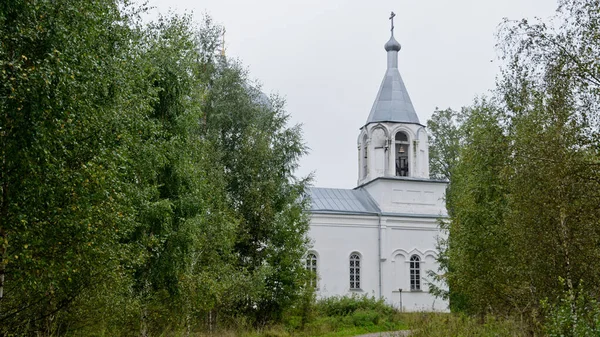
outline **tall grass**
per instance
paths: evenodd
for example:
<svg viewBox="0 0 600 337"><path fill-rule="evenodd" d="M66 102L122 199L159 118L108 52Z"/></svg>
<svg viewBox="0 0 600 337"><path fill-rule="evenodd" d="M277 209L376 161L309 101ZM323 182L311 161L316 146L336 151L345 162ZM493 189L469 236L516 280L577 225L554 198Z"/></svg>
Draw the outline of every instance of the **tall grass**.
<svg viewBox="0 0 600 337"><path fill-rule="evenodd" d="M501 319L490 316L483 319L479 319L462 314L448 313L400 313L380 300L364 296L334 297L318 300L312 296L307 298L305 302L285 313L282 322L257 328L243 319L239 321L230 321L228 325L209 333L205 332L184 332L165 334L161 336L186 337L342 337L357 336L363 334L388 331L411 330L410 337L447 337L451 336L470 337L520 337L531 336L530 330L526 324L512 319Z"/></svg>
<svg viewBox="0 0 600 337"><path fill-rule="evenodd" d="M473 337L521 337L530 336L528 327L522 322L511 319L503 319L490 316L483 319L479 319L462 314L440 313L413 313L402 316L407 322L412 332L410 337L446 337L450 336Z"/></svg>

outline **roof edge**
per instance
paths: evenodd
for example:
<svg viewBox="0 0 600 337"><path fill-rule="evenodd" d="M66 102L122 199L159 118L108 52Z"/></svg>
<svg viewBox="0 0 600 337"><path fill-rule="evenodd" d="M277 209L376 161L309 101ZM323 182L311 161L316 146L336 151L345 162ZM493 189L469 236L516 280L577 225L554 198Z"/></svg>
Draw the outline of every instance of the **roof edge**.
<svg viewBox="0 0 600 337"><path fill-rule="evenodd" d="M405 181L426 182L428 183L447 184L450 182L447 180L443 180L431 179L423 178L403 177L389 176L386 176L382 177L377 177L373 179L361 184L354 188L354 190L356 190L363 187L368 185L378 180L384 180Z"/></svg>
<svg viewBox="0 0 600 337"><path fill-rule="evenodd" d="M358 129L361 130L367 126L367 125L372 124L379 123L383 123L408 124L418 125L426 128L427 126L420 123L408 122L393 121L387 120L383 120L385 121L374 121L368 122Z"/></svg>
<svg viewBox="0 0 600 337"><path fill-rule="evenodd" d="M448 219L450 215L421 214L403 213L383 212L379 213L359 212L350 212L323 210L309 210L310 213L315 214L341 215L360 215L364 216L385 217L394 217L413 218L417 218L440 219L438 218Z"/></svg>
<svg viewBox="0 0 600 337"><path fill-rule="evenodd" d="M342 215L353 215L372 216L377 217L381 215L381 213L369 212L346 211L332 210L316 210L310 209L309 212L315 214L321 214Z"/></svg>

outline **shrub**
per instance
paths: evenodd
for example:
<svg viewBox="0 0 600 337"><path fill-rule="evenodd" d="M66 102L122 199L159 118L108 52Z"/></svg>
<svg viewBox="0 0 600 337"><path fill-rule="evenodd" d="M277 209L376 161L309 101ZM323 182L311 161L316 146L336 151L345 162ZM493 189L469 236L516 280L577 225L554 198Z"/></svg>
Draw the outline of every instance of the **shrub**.
<svg viewBox="0 0 600 337"><path fill-rule="evenodd" d="M580 286L577 290L571 289L566 291L555 304L550 304L548 300L542 301L542 307L545 311L544 333L549 337L571 337L600 336L600 304L592 297Z"/></svg>
<svg viewBox="0 0 600 337"><path fill-rule="evenodd" d="M303 321L302 316L292 315L288 315L283 317L283 323L288 329L292 330L296 330L301 329L303 325Z"/></svg>
<svg viewBox="0 0 600 337"><path fill-rule="evenodd" d="M356 326L367 326L378 325L380 318L380 314L373 310L358 309L351 315L352 323Z"/></svg>
<svg viewBox="0 0 600 337"><path fill-rule="evenodd" d="M335 297L331 297L319 300L317 303L317 310L321 315L330 316L347 316L352 314L358 310L373 311L381 314L385 316L390 316L394 314L395 310L391 307L384 303L383 299L378 300L372 297L353 295L354 296Z"/></svg>
<svg viewBox="0 0 600 337"><path fill-rule="evenodd" d="M371 297L354 295L352 296L323 298L315 302L313 296L306 296L303 301L287 312L283 321L288 332L294 336L331 336L331 334L349 336L369 332L388 331L405 329L406 325L400 321L398 312L380 300Z"/></svg>

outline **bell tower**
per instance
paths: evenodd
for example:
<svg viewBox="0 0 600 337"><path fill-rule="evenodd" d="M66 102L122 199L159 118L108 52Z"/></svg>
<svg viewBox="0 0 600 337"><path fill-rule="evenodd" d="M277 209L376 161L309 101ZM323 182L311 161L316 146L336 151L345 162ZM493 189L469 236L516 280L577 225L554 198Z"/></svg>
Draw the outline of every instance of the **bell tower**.
<svg viewBox="0 0 600 337"><path fill-rule="evenodd" d="M358 139L359 167L358 186L362 185L374 179L381 177L416 178L429 179L428 139L425 127L420 122L398 69L398 53L401 49L401 45L394 37L394 25L393 20L396 15L392 12L390 17L391 29L391 37L384 47L387 54L387 69L375 100L365 125L361 127Z"/></svg>

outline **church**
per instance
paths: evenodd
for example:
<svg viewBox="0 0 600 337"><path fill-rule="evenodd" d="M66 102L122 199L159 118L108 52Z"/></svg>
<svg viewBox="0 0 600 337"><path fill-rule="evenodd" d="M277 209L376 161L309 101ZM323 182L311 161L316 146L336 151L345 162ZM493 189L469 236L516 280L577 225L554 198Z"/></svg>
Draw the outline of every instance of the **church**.
<svg viewBox="0 0 600 337"><path fill-rule="evenodd" d="M429 294L429 283L433 281L428 275L429 270L438 271L436 244L439 235L438 218L447 216L444 197L447 182L429 179L428 137L425 125L421 123L411 101L398 69L398 56L401 46L393 36L393 12L391 37L384 47L387 54L387 69L366 123L360 128L357 141L358 159L358 176L357 187L350 189L312 187L309 192L311 198L309 235L313 244L306 256L306 268L314 272L315 277L312 281L319 297L342 296L355 294L384 299L386 303L404 311L448 311L448 302Z"/></svg>

